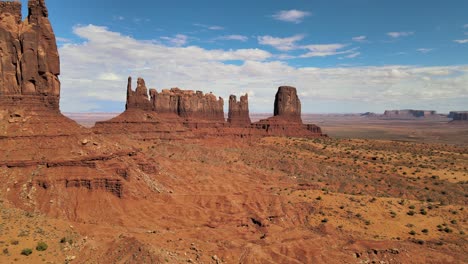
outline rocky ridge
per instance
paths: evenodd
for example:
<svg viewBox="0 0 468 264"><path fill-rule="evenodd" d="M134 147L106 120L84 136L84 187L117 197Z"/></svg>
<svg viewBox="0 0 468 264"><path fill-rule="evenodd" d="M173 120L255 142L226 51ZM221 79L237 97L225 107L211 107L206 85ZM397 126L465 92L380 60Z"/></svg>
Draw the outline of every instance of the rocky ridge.
<svg viewBox="0 0 468 264"><path fill-rule="evenodd" d="M269 136L316 137L324 135L318 126L310 124L304 125L301 118L301 103L296 88L287 86L279 87L275 100L273 117L252 124L249 115L248 94L241 96L239 102L234 94L229 97L229 109L227 123L224 118L224 102L221 97L217 98L211 93L205 94L201 91L183 90L178 88L164 89L160 92L155 89L147 89L143 79L138 77L138 86L134 92L131 88L131 77L128 78L126 111L120 115L110 120L96 123L94 131L101 134L118 134L124 131L131 132L132 137L142 139L155 138L172 139L229 136L247 138Z"/></svg>

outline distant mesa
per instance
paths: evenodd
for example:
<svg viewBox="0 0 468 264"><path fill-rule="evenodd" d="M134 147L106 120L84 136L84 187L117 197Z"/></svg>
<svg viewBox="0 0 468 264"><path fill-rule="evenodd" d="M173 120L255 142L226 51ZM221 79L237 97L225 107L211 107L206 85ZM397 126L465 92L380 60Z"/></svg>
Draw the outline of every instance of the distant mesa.
<svg viewBox="0 0 468 264"><path fill-rule="evenodd" d="M384 113L383 117L389 119L408 119L427 118L436 118L441 116L439 115L438 115L436 111L432 110L418 110L407 109L403 110L386 110Z"/></svg>
<svg viewBox="0 0 468 264"><path fill-rule="evenodd" d="M361 117L377 117L378 115L378 114L371 112L368 112L360 114Z"/></svg>
<svg viewBox="0 0 468 264"><path fill-rule="evenodd" d="M44 0L29 0L28 5L29 13L27 18L22 22L21 7L21 2L0 2L0 51L1 55L0 72L0 104L6 106L20 105L24 107L37 107L45 106L50 109L59 110L60 84L58 77L60 73L60 67L59 56L55 37L48 16L48 12Z"/></svg>
<svg viewBox="0 0 468 264"><path fill-rule="evenodd" d="M468 121L468 111L451 111L447 117L453 119L453 121Z"/></svg>

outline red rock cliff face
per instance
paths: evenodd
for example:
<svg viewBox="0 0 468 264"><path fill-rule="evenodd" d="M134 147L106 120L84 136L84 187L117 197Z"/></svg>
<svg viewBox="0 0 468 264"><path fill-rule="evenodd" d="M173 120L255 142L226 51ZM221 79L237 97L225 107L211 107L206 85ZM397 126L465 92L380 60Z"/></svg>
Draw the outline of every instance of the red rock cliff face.
<svg viewBox="0 0 468 264"><path fill-rule="evenodd" d="M0 6L0 51L1 55L0 72L0 100L4 105L20 102L25 105L39 103L53 109L59 109L60 85L58 77L60 73L60 67L59 56L55 37L48 16L48 12L44 0L32 0L28 2L29 16L21 23L21 4L18 2L2 2Z"/></svg>
<svg viewBox="0 0 468 264"><path fill-rule="evenodd" d="M243 127L250 126L251 124L251 120L249 114L248 98L248 94L244 94L246 95L240 97L240 101L238 102L236 97L235 95L231 95L229 99L229 103L228 122L233 126L239 126Z"/></svg>
<svg viewBox="0 0 468 264"><path fill-rule="evenodd" d="M221 97L217 98L212 94L204 94L200 91L184 90L177 88L173 88L169 90L163 90L159 93L154 89L149 89L150 99L148 99L148 90L142 77L138 79L138 86L135 91L132 90L131 85L131 79L129 76L129 83L127 89L127 100L126 109L139 109L147 111L154 111L161 114L175 114L186 119L192 119L224 122L224 101Z"/></svg>
<svg viewBox="0 0 468 264"><path fill-rule="evenodd" d="M274 116L293 122L302 122L301 115L301 103L297 95L296 88L288 86L280 86L275 98L274 109Z"/></svg>
<svg viewBox="0 0 468 264"><path fill-rule="evenodd" d="M217 98L212 94L204 94L200 90L195 93L191 91L183 91L183 92L179 99L178 115L183 118L192 119L196 119L214 121L224 122L224 101L221 97Z"/></svg>

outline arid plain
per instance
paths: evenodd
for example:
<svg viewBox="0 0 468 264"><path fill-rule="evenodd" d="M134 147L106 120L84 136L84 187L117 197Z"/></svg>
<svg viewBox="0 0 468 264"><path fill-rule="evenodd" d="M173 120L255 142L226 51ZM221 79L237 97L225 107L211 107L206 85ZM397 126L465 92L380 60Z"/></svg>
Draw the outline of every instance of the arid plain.
<svg viewBox="0 0 468 264"><path fill-rule="evenodd" d="M276 90L272 115L250 115L247 93L239 98L229 95L229 112L225 120L223 99L212 94L176 88L159 91L147 88L144 80L138 77L136 90L132 89L132 79L128 78L126 110L118 114L62 114L60 110L60 64L56 42L44 0L29 0L28 17L22 20L20 2L0 1L0 46L2 53L0 96L0 263L314 263L467 263L467 216L468 150L466 121L452 122L448 119L382 120L357 116L301 115L301 103L296 88L288 86L271 89L272 98Z"/></svg>

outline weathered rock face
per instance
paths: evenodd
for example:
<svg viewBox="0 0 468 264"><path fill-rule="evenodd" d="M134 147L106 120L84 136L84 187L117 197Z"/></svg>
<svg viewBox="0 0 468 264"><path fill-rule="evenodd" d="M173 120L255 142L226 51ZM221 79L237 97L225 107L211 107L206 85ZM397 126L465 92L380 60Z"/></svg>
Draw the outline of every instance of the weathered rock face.
<svg viewBox="0 0 468 264"><path fill-rule="evenodd" d="M252 124L252 128L259 130L268 135L275 136L307 137L314 137L323 136L321 128L312 124L303 124L301 117L301 104L297 94L296 88L287 86L283 86L279 88L275 98L274 111L274 116Z"/></svg>
<svg viewBox="0 0 468 264"><path fill-rule="evenodd" d="M301 117L301 103L297 95L296 88L288 86L281 86L278 90L275 98L274 111L274 115L289 121L294 122L302 122Z"/></svg>
<svg viewBox="0 0 468 264"><path fill-rule="evenodd" d="M0 51L1 55L0 72L0 100L4 104L16 104L20 102L25 105L39 103L58 110L59 106L60 88L60 83L58 77L60 73L60 65L58 51L55 37L48 16L48 12L44 0L30 0L28 3L29 14L26 20L21 23L21 3L17 2L0 2Z"/></svg>
<svg viewBox="0 0 468 264"><path fill-rule="evenodd" d="M149 89L150 99L148 99L148 89L146 88L144 80L140 78L138 80L138 86L134 92L131 88L131 79L129 76L129 82L127 90L127 102L126 109L139 109L147 111L154 111L161 114L175 114L183 118L188 119L204 120L209 121L224 122L224 101L221 97L217 98L212 94L204 94L200 91L182 90L178 88L173 88L169 90L163 90L159 93L154 89Z"/></svg>
<svg viewBox="0 0 468 264"><path fill-rule="evenodd" d="M448 117L453 119L455 121L468 121L468 111L451 111Z"/></svg>
<svg viewBox="0 0 468 264"><path fill-rule="evenodd" d="M215 121L224 122L224 100L220 97L217 99L215 95L211 94L204 94L200 90L195 93L188 91L183 91L183 93L179 96L178 115L183 118Z"/></svg>
<svg viewBox="0 0 468 264"><path fill-rule="evenodd" d="M146 87L145 82L142 78L138 78L137 83L137 87L135 91L132 90L132 78L130 77L128 78L127 93L127 98L126 109L140 109L148 111L152 110L152 105L148 98L148 90Z"/></svg>
<svg viewBox="0 0 468 264"><path fill-rule="evenodd" d="M244 94L246 95L240 97L240 101L237 101L237 99L235 95L231 95L229 99L229 103L228 122L229 123L233 126L239 126L241 127L250 126L251 122L251 120L249 114L248 98L248 94Z"/></svg>
<svg viewBox="0 0 468 264"><path fill-rule="evenodd" d="M95 132L101 134L118 134L123 132L133 134L139 134L138 139L146 140L155 138L172 140L186 138L215 137L233 137L248 138L270 136L306 137L310 138L324 136L319 126L308 124L303 124L300 116L301 110L301 104L297 94L296 88L285 86L278 89L275 102L275 116L260 121L252 124L249 114L248 95L241 96L240 101L234 95L230 95L228 119L226 123L224 116L224 102L221 97L217 98L212 94L204 94L200 91L182 90L178 88L166 89L159 92L154 89L149 89L150 99L148 99L148 92L143 79L139 78L137 88L134 92L131 88L131 79L130 77L127 92L127 110L133 111L126 111L111 120L96 123Z"/></svg>
<svg viewBox="0 0 468 264"><path fill-rule="evenodd" d="M384 113L384 117L389 118L405 119L406 118L428 118L435 117L437 116L437 112L432 110L417 110L407 109L405 110L386 110Z"/></svg>

